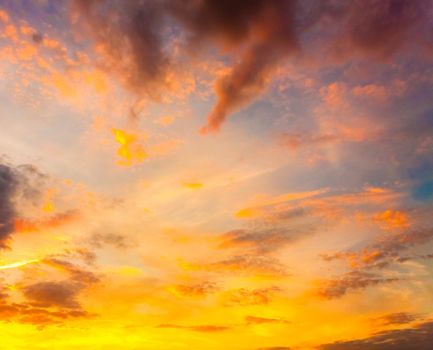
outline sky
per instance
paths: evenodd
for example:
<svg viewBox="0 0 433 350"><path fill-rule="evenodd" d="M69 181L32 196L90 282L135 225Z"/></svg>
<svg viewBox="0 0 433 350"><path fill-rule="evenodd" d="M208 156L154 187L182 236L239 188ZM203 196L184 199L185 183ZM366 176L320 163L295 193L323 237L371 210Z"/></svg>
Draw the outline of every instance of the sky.
<svg viewBox="0 0 433 350"><path fill-rule="evenodd" d="M79 349L90 350L385 350L430 350L433 339L433 3L429 0L129 0L0 0L0 318L1 348L12 350Z"/></svg>

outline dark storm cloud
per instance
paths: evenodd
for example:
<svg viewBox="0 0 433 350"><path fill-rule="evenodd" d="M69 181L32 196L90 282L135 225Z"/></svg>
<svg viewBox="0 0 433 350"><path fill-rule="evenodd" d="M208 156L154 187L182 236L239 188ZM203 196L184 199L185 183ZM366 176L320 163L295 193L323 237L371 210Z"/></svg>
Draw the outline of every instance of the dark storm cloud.
<svg viewBox="0 0 433 350"><path fill-rule="evenodd" d="M386 58L391 56L408 43L418 35L423 34L414 32L419 21L427 19L424 15L423 10L428 10L429 6L428 2L423 0L395 0L381 1L374 0L370 1L354 1L347 9L341 24L344 29L343 34L336 44L336 49L346 55L351 50L356 50L366 54L371 54L380 58Z"/></svg>
<svg viewBox="0 0 433 350"><path fill-rule="evenodd" d="M18 218L17 208L16 203L21 200L34 205L40 200L40 190L43 186L47 176L40 172L35 166L28 164L13 166L6 162L0 155L0 248L7 248L12 234L15 230L15 223Z"/></svg>
<svg viewBox="0 0 433 350"><path fill-rule="evenodd" d="M402 329L382 332L365 339L344 341L337 342L320 346L316 349L321 350L429 350L432 348L433 340L433 322L429 321L418 325L412 328Z"/></svg>
<svg viewBox="0 0 433 350"><path fill-rule="evenodd" d="M118 72L126 85L139 93L149 95L154 98L158 98L155 87L166 84L167 70L170 63L169 57L163 51L163 37L164 7L162 1L112 1L78 0L73 2L73 11L78 14L80 19L84 19L89 33L103 51L106 68Z"/></svg>
<svg viewBox="0 0 433 350"><path fill-rule="evenodd" d="M15 228L15 221L17 217L16 202L19 199L32 203L36 203L40 195L39 189L46 176L39 172L37 168L31 165L20 165L15 167L7 163L0 157L0 248L8 248L8 243Z"/></svg>
<svg viewBox="0 0 433 350"><path fill-rule="evenodd" d="M208 52L208 46L218 49L229 57L232 63L228 73L215 82L216 102L208 117L208 123L201 131L206 132L217 131L228 115L248 103L263 91L272 77L275 66L283 60L297 53L309 55L319 63L329 52L341 62L358 55L381 59L388 59L408 46L428 46L431 39L427 34L431 28L430 14L432 3L425 0L381 0L334 1L258 0L245 1L213 0L183 1L177 0L146 1L117 1L76 0L72 10L81 27L85 27L97 44L106 66L111 72L117 72L124 83L136 92L158 99L162 91L170 86L171 72L179 68L183 58ZM418 51L410 49L414 55ZM172 39L177 39L175 46Z"/></svg>
<svg viewBox="0 0 433 350"><path fill-rule="evenodd" d="M249 102L265 88L268 78L276 64L289 53L298 49L299 45L295 30L296 1L286 0L277 0L273 1L253 1L249 2L217 1L204 1L201 10L209 15L214 27L203 36L207 39L206 34L216 41L220 38L230 41L237 46L241 43L245 48L236 51L237 62L233 64L228 74L217 81L215 87L217 102L208 117L208 123L201 131L205 133L217 131L230 113ZM188 22L193 22L194 18Z"/></svg>
<svg viewBox="0 0 433 350"><path fill-rule="evenodd" d="M8 166L4 164L0 164L0 248L4 248L8 246L6 244L14 230L14 219L16 214L14 205L13 198L16 192L19 183L18 176L14 170Z"/></svg>

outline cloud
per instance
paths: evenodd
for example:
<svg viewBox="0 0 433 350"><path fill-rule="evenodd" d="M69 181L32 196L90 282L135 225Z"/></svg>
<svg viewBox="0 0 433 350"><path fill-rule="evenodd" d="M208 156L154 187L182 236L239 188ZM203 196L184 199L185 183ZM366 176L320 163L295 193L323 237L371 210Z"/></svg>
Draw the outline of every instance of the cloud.
<svg viewBox="0 0 433 350"><path fill-rule="evenodd" d="M362 271L355 270L357 271L351 271L338 278L334 279L325 280L319 281L318 295L327 299L331 299L338 298L342 297L350 291L364 289L371 286L398 281L400 279L394 278L385 278L379 275Z"/></svg>
<svg viewBox="0 0 433 350"><path fill-rule="evenodd" d="M319 135L300 133L284 133L278 137L278 143L283 146L295 150L299 149L301 147L326 144L340 141L342 136L338 135L329 134Z"/></svg>
<svg viewBox="0 0 433 350"><path fill-rule="evenodd" d="M302 202L311 198L324 196L323 195L330 190L325 188L311 191L297 192L290 192L275 197L261 196L252 200L250 204L240 210L236 213L236 217L245 219L268 218L280 208L284 208L284 212L280 215L277 215L280 220L297 218L305 215L305 209L297 205ZM289 206L294 202L295 206Z"/></svg>
<svg viewBox="0 0 433 350"><path fill-rule="evenodd" d="M13 201L13 197L17 189L19 181L17 178L17 174L13 171L13 169L6 165L0 163L0 248L4 248L8 246L6 244L14 230L15 209Z"/></svg>
<svg viewBox="0 0 433 350"><path fill-rule="evenodd" d="M48 257L40 261L48 266L56 269L63 272L67 273L72 281L77 284L84 287L94 283L99 282L99 277L95 275L95 273L86 270L70 262L53 257Z"/></svg>
<svg viewBox="0 0 433 350"><path fill-rule="evenodd" d="M127 237L119 234L111 233L96 233L91 237L89 241L91 246L95 247L96 248L101 248L106 245L110 245L120 249L126 248L130 245L128 241Z"/></svg>
<svg viewBox="0 0 433 350"><path fill-rule="evenodd" d="M226 273L226 272L256 275L261 275L281 277L288 275L286 266L280 263L278 259L268 256L249 254L242 255L238 255L219 261L207 263L185 263L181 265L188 270L202 270L212 272Z"/></svg>
<svg viewBox="0 0 433 350"><path fill-rule="evenodd" d="M423 29L422 24L427 24L428 16L422 11L428 11L431 4L426 1L416 1L388 0L386 1L356 1L352 2L345 8L346 12L337 14L342 30L343 29L341 37L336 41L333 48L336 55L348 55L351 50L361 54L368 55L382 59L390 57L404 47L410 45L412 40L418 41L427 38L419 31ZM416 38L416 35L421 35L421 38ZM333 10L338 10L337 5Z"/></svg>
<svg viewBox="0 0 433 350"><path fill-rule="evenodd" d="M321 257L328 261L339 259L346 260L350 267L358 269L364 269L383 268L393 263L403 262L408 259L417 258L417 256L401 256L401 253L413 247L425 244L433 240L433 228L424 228L416 230L405 230L405 231L379 238L376 242L370 244L358 251L339 252L332 254L326 254ZM424 258L428 258L426 255Z"/></svg>
<svg viewBox="0 0 433 350"><path fill-rule="evenodd" d="M260 305L264 305L270 303L275 294L281 290L277 287L274 286L272 287L253 289L242 288L225 291L221 296L222 301L223 305L228 306L243 306Z"/></svg>
<svg viewBox="0 0 433 350"><path fill-rule="evenodd" d="M246 48L239 54L240 60L231 69L229 74L225 76L216 83L218 101L209 116L208 125L202 131L214 131L219 129L229 113L247 102L263 89L268 71L284 52L290 51L297 46L293 29L292 15L295 2L282 0L271 2L256 0L243 4L232 4L228 2L210 1L191 2L186 5L180 1L137 2L125 4L120 1L80 1L74 1L73 12L83 19L88 32L95 41L98 52L107 68L115 72L128 88L156 99L160 97L161 89L170 90L171 81L175 72L174 66L179 64L182 56L189 55L204 44L211 43L226 50L238 53L241 46ZM173 44L173 38L170 34L170 28L176 23L182 29L187 39L183 46Z"/></svg>
<svg viewBox="0 0 433 350"><path fill-rule="evenodd" d="M401 255L401 253L413 247L425 244L429 242L433 239L433 230L429 228L409 231L408 230L380 238L376 241L357 251L338 252L333 254L326 254L321 256L325 261L340 260L344 260L352 270L337 278L333 279L319 281L318 294L328 299L338 298L343 296L350 291L364 289L371 286L387 283L399 281L399 278L382 277L378 272L391 265L401 263L414 259L429 259L430 255ZM405 316L396 314L394 317Z"/></svg>
<svg viewBox="0 0 433 350"><path fill-rule="evenodd" d="M216 6L216 16L223 18L226 13L232 13L234 17L238 11L247 16L244 22L246 27L244 30L247 34L244 40L245 49L239 55L238 62L232 66L229 73L217 81L215 86L217 101L209 115L207 125L200 130L205 133L218 131L230 113L249 102L264 90L270 75L278 62L290 52L296 51L299 45L296 37L294 20L296 3L292 1L256 1L247 3L243 5L235 4L231 6ZM221 23L222 28L224 23Z"/></svg>
<svg viewBox="0 0 433 350"><path fill-rule="evenodd" d="M215 283L209 282L201 282L203 283L189 284L181 284L166 286L166 290L175 295L181 297L203 297L209 294L216 292L218 288Z"/></svg>
<svg viewBox="0 0 433 350"><path fill-rule="evenodd" d="M36 232L49 229L56 228L63 226L75 221L79 216L77 212L73 211L65 211L67 212L58 213L46 218L43 218L35 220L18 217L14 220L14 228L16 232Z"/></svg>
<svg viewBox="0 0 433 350"><path fill-rule="evenodd" d="M78 25L81 25L96 43L97 53L104 58L102 62L107 70L114 72L125 85L133 90L158 98L160 84L168 86L168 70L171 63L163 48L164 17L163 8L159 5L163 2L131 2L113 1L75 0L73 4L73 13Z"/></svg>
<svg viewBox="0 0 433 350"><path fill-rule="evenodd" d="M18 302L11 300L11 296L8 293L0 292L0 315L2 320L6 322L14 321L31 324L41 328L51 325L61 324L70 319L79 318L89 318L95 316L82 309L76 299L76 287L72 286L67 282L43 282L27 286L22 291L27 300L23 302Z"/></svg>
<svg viewBox="0 0 433 350"><path fill-rule="evenodd" d="M219 247L223 249L232 248L241 248L246 251L250 250L255 253L262 254L274 251L300 239L305 233L304 231L285 228L277 228L260 230L236 230L230 231L224 234L219 238L220 242Z"/></svg>
<svg viewBox="0 0 433 350"><path fill-rule="evenodd" d="M117 155L121 158L117 162L118 165L125 166L130 166L142 163L148 156L141 142L139 135L131 132L126 132L122 130L118 129L114 129L113 132L116 141L120 145L117 151Z"/></svg>
<svg viewBox="0 0 433 350"><path fill-rule="evenodd" d="M433 322L429 321L420 324L412 328L408 328L381 332L374 335L368 338L357 340L342 341L329 344L321 345L316 349L323 350L406 350L410 349L417 350L430 350L433 343Z"/></svg>
<svg viewBox="0 0 433 350"><path fill-rule="evenodd" d="M208 54L210 46L228 57L229 66L225 74L217 78L215 84L216 102L208 116L208 123L201 129L203 133L218 131L229 115L247 104L264 91L278 64L289 57L302 52L302 57L320 62L325 61L329 53L341 63L358 56L381 60L389 59L408 46L415 47L425 46L429 39L426 34L431 28L428 15L432 3L426 1L407 1L395 0L336 2L281 0L273 1L257 0L240 3L221 1L194 1L186 3L177 0L153 2L94 1L75 0L72 13L74 20L95 42L95 53L100 58L107 71L114 72L126 86L142 95L158 99L163 92L173 88L173 81L177 80L184 60ZM361 94L382 94L376 86L357 91Z"/></svg>
<svg viewBox="0 0 433 350"><path fill-rule="evenodd" d="M39 189L42 185L44 179L44 175L40 173L38 169L31 165L22 165L14 167L4 162L0 159L0 248L7 248L10 239L12 234L15 230L15 225L18 217L17 208L17 200L21 199L28 202L36 202L40 195Z"/></svg>
<svg viewBox="0 0 433 350"><path fill-rule="evenodd" d="M63 308L79 309L80 305L76 298L81 289L79 285L67 281L65 282L41 282L26 286L23 290L25 297L34 305L40 307L46 307L55 306Z"/></svg>
<svg viewBox="0 0 433 350"><path fill-rule="evenodd" d="M66 279L44 281L32 283L20 286L19 291L23 294L25 301L21 302L17 302L7 293L0 293L0 314L3 320L15 320L21 323L29 323L41 328L51 325L63 324L66 320L78 318L90 318L96 316L90 313L83 308L79 300L80 293L99 280L91 271L87 271L67 261L54 258L46 258L39 261L45 265L58 270L67 275Z"/></svg>
<svg viewBox="0 0 433 350"><path fill-rule="evenodd" d="M160 328L164 328L183 329L197 332L206 333L210 333L226 331L232 329L232 327L231 326L211 325L205 325L185 326L173 324L162 324L157 327Z"/></svg>
<svg viewBox="0 0 433 350"><path fill-rule="evenodd" d="M246 316L245 318L245 322L248 324L277 324L282 323L286 324L291 322L288 321L283 319L269 318L253 316Z"/></svg>
<svg viewBox="0 0 433 350"><path fill-rule="evenodd" d="M302 220L309 218L325 219L330 224L334 224L340 221L346 220L350 217L355 217L361 206L367 210L377 212L377 207L381 208L391 200L396 201L404 195L400 192L390 188L370 187L366 187L349 191L337 187L335 190L323 189L313 191L289 193L274 197L268 198L261 195L259 199L255 199L248 205L236 213L236 217L246 219L262 219L264 223L272 223L283 232L288 227L294 232L296 237L299 237L312 232L314 227L306 228ZM293 227L295 220L299 220L300 228ZM389 219L394 219L394 212Z"/></svg>
<svg viewBox="0 0 433 350"><path fill-rule="evenodd" d="M395 210L387 210L377 214L374 218L379 222L384 223L385 227L392 228L404 228L408 226L409 222L407 214L401 211Z"/></svg>
<svg viewBox="0 0 433 350"><path fill-rule="evenodd" d="M17 320L21 323L26 323L34 325L40 328L50 325L62 324L66 319L81 318L85 317L87 318L95 316L83 310L73 309L51 310L35 306L30 303L9 303L5 301L0 301L0 313L2 320L6 321Z"/></svg>
<svg viewBox="0 0 433 350"><path fill-rule="evenodd" d="M376 321L385 325L401 325L410 323L416 321L419 317L419 315L405 312L398 312L400 313L395 313L387 314L381 317L373 319Z"/></svg>

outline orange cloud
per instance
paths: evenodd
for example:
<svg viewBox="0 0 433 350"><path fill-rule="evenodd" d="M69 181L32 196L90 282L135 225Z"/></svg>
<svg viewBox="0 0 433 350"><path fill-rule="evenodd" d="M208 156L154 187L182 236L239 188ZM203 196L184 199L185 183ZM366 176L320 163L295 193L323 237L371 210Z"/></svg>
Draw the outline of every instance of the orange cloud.
<svg viewBox="0 0 433 350"><path fill-rule="evenodd" d="M45 219L34 220L30 220L22 218L15 219L15 231L17 232L24 233L41 231L43 230L56 228L70 223L74 221L78 218L78 214L74 212L64 212L52 216Z"/></svg>
<svg viewBox="0 0 433 350"><path fill-rule="evenodd" d="M221 294L221 300L223 305L228 306L241 306L262 305L270 303L273 297L276 292L281 290L277 287L267 287L269 288L249 289L244 288L229 290Z"/></svg>
<svg viewBox="0 0 433 350"><path fill-rule="evenodd" d="M333 279L323 280L317 281L318 285L317 292L318 296L328 299L338 298L342 297L351 291L360 290L373 286L381 284L400 281L398 278L386 278L377 274L356 270L347 273L340 277Z"/></svg>
<svg viewBox="0 0 433 350"><path fill-rule="evenodd" d="M408 215L403 212L396 210L386 210L384 211L379 213L374 216L374 219L385 227L388 228L403 228L408 227L409 223Z"/></svg>
<svg viewBox="0 0 433 350"><path fill-rule="evenodd" d="M385 88L385 87L380 85L374 84L367 84L369 85L360 86L356 86L353 90L353 94L358 97L366 97L383 103L387 101L389 97L389 93Z"/></svg>
<svg viewBox="0 0 433 350"><path fill-rule="evenodd" d="M3 10L0 10L0 20L5 23L9 22L9 17L8 13Z"/></svg>
<svg viewBox="0 0 433 350"><path fill-rule="evenodd" d="M175 285L167 286L165 289L174 295L180 297L202 297L214 292L218 289L215 284L207 282L202 283L189 285L181 284L183 285Z"/></svg>
<svg viewBox="0 0 433 350"><path fill-rule="evenodd" d="M269 256L249 254L244 254L231 257L219 261L207 263L208 262L191 263L180 261L179 266L187 271L205 271L219 273L229 273L249 275L276 277L283 277L288 275L286 267L277 259Z"/></svg>
<svg viewBox="0 0 433 350"><path fill-rule="evenodd" d="M245 319L246 323L249 324L270 324L287 323L291 323L283 319L269 318L253 316L246 316Z"/></svg>

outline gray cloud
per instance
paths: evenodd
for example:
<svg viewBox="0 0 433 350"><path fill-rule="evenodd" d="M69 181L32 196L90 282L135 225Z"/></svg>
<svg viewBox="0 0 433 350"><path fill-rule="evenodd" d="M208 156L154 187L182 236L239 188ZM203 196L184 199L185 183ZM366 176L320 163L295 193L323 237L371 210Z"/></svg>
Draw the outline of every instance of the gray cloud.
<svg viewBox="0 0 433 350"><path fill-rule="evenodd" d="M14 170L8 166L4 164L0 164L0 248L4 248L7 246L6 244L14 230L14 219L16 215L13 199L17 189L19 183L18 176Z"/></svg>
<svg viewBox="0 0 433 350"><path fill-rule="evenodd" d="M18 200L22 200L32 204L36 204L40 198L40 191L47 177L38 170L35 166L27 164L17 166L13 166L5 162L0 156L0 248L7 248L12 235L15 229L15 221L18 216L16 204Z"/></svg>
<svg viewBox="0 0 433 350"><path fill-rule="evenodd" d="M76 298L82 287L81 285L69 282L70 281L63 281L61 282L41 282L27 286L23 290L25 297L36 306L41 307L46 307L55 306L63 308L79 309L80 305Z"/></svg>
<svg viewBox="0 0 433 350"><path fill-rule="evenodd" d="M105 245L110 245L120 249L126 248L131 244L128 241L127 237L119 234L111 233L97 233L93 235L92 235L90 239L89 240L90 245L96 248L101 248Z"/></svg>
<svg viewBox="0 0 433 350"><path fill-rule="evenodd" d="M420 316L419 315L405 312L398 312L400 313L395 313L387 314L381 317L377 318L373 319L385 325L398 325L407 324L417 320Z"/></svg>
<svg viewBox="0 0 433 350"><path fill-rule="evenodd" d="M295 242L305 235L309 231L304 231L280 227L275 228L246 230L242 229L238 230L234 230L224 233L220 238L220 242L219 247L224 249L229 248L239 248L243 250L261 254L268 253L279 249L291 243Z"/></svg>
<svg viewBox="0 0 433 350"><path fill-rule="evenodd" d="M413 247L425 244L433 240L433 228L425 228L416 230L406 231L385 237L380 239L375 242L368 245L361 250L357 251L338 252L334 254L323 255L322 257L328 261L339 259L347 260L355 264L358 269L381 269L388 266L393 263L400 263L408 260L420 258L421 259L428 259L430 255L418 256L403 256L402 252L406 251Z"/></svg>
<svg viewBox="0 0 433 350"><path fill-rule="evenodd" d="M371 286L398 281L398 278L385 278L377 274L370 273L356 270L347 273L337 278L322 281L318 291L318 294L323 297L328 299L339 298L343 296L350 291L364 289Z"/></svg>
<svg viewBox="0 0 433 350"><path fill-rule="evenodd" d="M326 344L318 347L319 350L430 350L433 343L433 322L429 321L418 325L412 328L402 329L382 332L365 339L344 341L337 342L330 344Z"/></svg>

